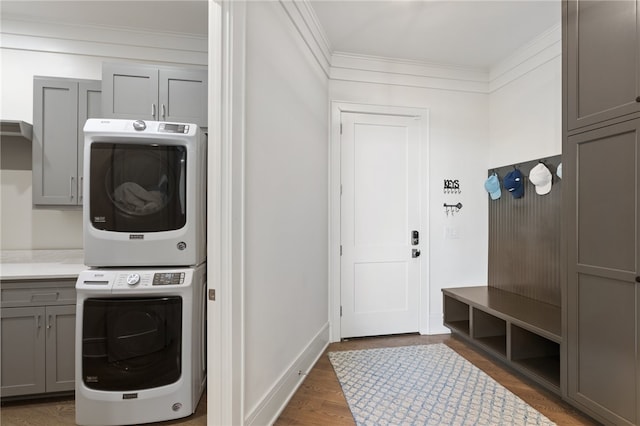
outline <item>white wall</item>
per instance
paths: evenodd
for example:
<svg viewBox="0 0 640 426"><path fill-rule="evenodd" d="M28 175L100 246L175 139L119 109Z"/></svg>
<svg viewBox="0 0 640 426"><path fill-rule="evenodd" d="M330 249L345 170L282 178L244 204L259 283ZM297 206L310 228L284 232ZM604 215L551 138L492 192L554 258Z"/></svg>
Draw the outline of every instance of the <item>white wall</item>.
<svg viewBox="0 0 640 426"><path fill-rule="evenodd" d="M430 151L428 196L430 207L426 217L430 227L428 270L423 278L421 302L423 311L429 314L421 319L421 333L448 332L442 325L442 288L487 284L488 237L487 196L483 185L489 168L557 155L561 152L561 61L560 30L557 26L540 35L487 72L481 70L450 68L337 54L332 61L329 100L376 105L423 108L429 110L430 123L429 142ZM443 195L443 179L459 179L463 190L461 195ZM445 216L442 204L463 203L463 209L454 216Z"/></svg>
<svg viewBox="0 0 640 426"><path fill-rule="evenodd" d="M33 122L33 79L34 75L101 80L102 61L132 61L176 64L181 62L187 66L207 65L207 38L187 37L105 29L18 20L3 15L2 20L0 54L2 58L0 72L0 118ZM33 207L31 170L0 170L0 231L1 237L0 246L3 250L18 249L59 249L82 248L82 208ZM162 47L170 43L181 50L190 51L187 55Z"/></svg>
<svg viewBox="0 0 640 426"><path fill-rule="evenodd" d="M429 110L429 176L425 186L430 207L424 214L423 223L429 223L429 236L423 229L422 237L427 238L429 250L428 270L424 271L421 286L421 333L433 334L447 331L442 327L442 302L441 289L446 287L480 285L486 284L487 268L487 199L483 187L489 155L489 133L488 98L486 94L354 81L332 80L330 84L330 100L377 105L421 108ZM463 193L455 195L443 193L443 179L458 179ZM449 204L463 203L463 208L454 216L446 215L443 206L445 202ZM455 240L445 236L447 229L456 232L458 236Z"/></svg>
<svg viewBox="0 0 640 426"><path fill-rule="evenodd" d="M489 167L498 167L561 154L562 146L561 133L562 119L561 42L560 27L555 27L517 54L495 67L494 81L518 70L517 75L513 75L503 84L491 91L489 96L490 114L490 154ZM502 74L500 70L508 70Z"/></svg>
<svg viewBox="0 0 640 426"><path fill-rule="evenodd" d="M266 424L272 421L297 383L303 379L298 370L307 371L328 342L328 265L327 254L328 204L328 78L294 26L283 4L276 2L248 2L246 20L245 140L244 255L244 389L245 419L248 424Z"/></svg>

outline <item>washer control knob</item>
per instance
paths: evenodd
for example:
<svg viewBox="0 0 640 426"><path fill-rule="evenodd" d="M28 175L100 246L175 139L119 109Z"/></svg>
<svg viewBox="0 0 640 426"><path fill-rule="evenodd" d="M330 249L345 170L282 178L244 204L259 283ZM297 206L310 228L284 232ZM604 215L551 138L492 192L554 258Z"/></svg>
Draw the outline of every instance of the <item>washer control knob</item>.
<svg viewBox="0 0 640 426"><path fill-rule="evenodd" d="M129 286L134 286L139 283L140 279L140 275L136 273L132 273L128 275L126 281Z"/></svg>
<svg viewBox="0 0 640 426"><path fill-rule="evenodd" d="M144 121L140 120L137 120L133 122L133 126L136 131L141 131L146 129L146 124Z"/></svg>

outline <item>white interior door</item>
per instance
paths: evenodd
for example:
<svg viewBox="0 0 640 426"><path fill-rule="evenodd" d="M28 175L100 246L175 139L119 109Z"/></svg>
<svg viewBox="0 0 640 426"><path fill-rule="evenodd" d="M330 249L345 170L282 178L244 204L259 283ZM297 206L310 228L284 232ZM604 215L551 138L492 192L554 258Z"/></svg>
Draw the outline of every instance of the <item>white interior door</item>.
<svg viewBox="0 0 640 426"><path fill-rule="evenodd" d="M350 337L415 332L419 330L419 295L421 262L419 257L413 257L412 250L420 250L420 243L412 245L412 231L420 231L420 121L417 117L342 112L341 117L341 251L341 337ZM421 242L426 240L425 235L419 235Z"/></svg>

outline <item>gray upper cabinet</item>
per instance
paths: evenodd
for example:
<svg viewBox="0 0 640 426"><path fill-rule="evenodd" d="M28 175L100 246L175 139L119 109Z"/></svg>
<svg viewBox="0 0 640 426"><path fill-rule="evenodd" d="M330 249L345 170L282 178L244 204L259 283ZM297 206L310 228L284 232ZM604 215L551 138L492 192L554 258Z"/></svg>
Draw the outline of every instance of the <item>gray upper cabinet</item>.
<svg viewBox="0 0 640 426"><path fill-rule="evenodd" d="M37 205L82 205L83 157L83 149L84 137L82 129L87 118L96 118L101 116L101 81L79 80L49 77L34 77L34 99L32 155L33 169L33 203Z"/></svg>
<svg viewBox="0 0 640 426"><path fill-rule="evenodd" d="M103 114L105 118L118 118L195 123L202 127L207 127L207 69L198 69L165 67L137 64L115 63L104 63L103 68Z"/></svg>
<svg viewBox="0 0 640 426"><path fill-rule="evenodd" d="M567 126L569 131L606 121L619 116L640 112L640 13L637 1L621 0L604 0L598 1L570 0L567 5L566 35L567 51Z"/></svg>
<svg viewBox="0 0 640 426"><path fill-rule="evenodd" d="M568 262L567 305L568 397L602 422L620 425L636 425L640 423L640 323L640 290L638 265L640 261L640 237L638 216L640 199L640 187L638 180L640 157L640 118L569 136L563 152L565 176L563 183L568 196L567 211Z"/></svg>

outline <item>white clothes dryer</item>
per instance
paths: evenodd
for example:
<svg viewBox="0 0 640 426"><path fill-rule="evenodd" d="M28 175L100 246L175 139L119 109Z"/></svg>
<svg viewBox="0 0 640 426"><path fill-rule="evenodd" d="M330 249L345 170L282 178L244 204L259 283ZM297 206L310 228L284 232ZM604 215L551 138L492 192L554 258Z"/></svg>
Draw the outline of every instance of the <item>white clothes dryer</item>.
<svg viewBox="0 0 640 426"><path fill-rule="evenodd" d="M75 393L76 397L76 423L80 425L114 425L135 424L162 421L188 416L194 413L203 392L206 380L205 331L206 305L205 292L206 263L195 268L119 269L94 269L83 271L77 280Z"/></svg>
<svg viewBox="0 0 640 426"><path fill-rule="evenodd" d="M206 260L206 136L196 124L116 119L88 119L85 125L83 196L84 250L85 264L92 267L171 266L195 266Z"/></svg>

